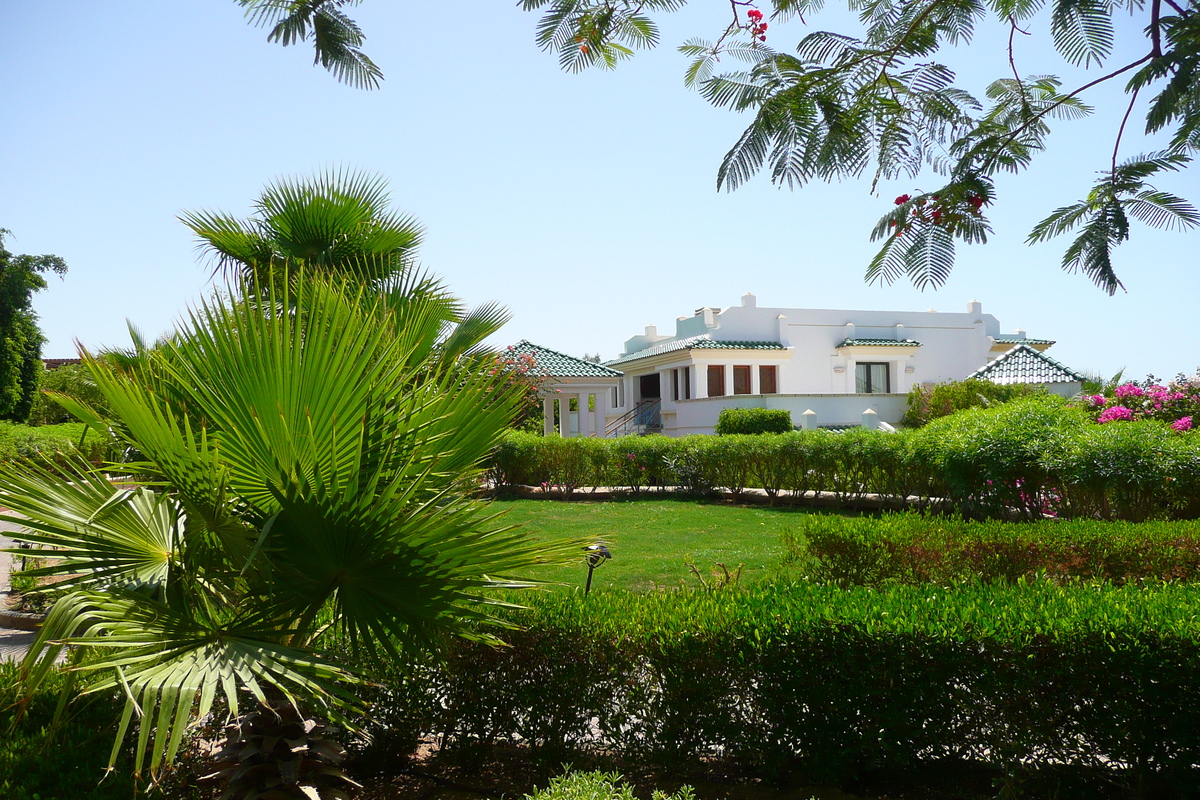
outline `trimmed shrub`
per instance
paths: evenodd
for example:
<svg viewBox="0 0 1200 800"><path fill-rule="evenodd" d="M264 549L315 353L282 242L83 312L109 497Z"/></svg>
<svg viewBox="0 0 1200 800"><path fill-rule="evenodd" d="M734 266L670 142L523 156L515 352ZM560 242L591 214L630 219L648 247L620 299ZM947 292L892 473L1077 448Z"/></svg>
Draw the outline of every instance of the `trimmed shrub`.
<svg viewBox="0 0 1200 800"><path fill-rule="evenodd" d="M511 434L495 450L491 470L497 485L541 485L568 495L583 486L619 486L635 494L646 489L672 487L688 495L707 496L720 487L741 498L749 488L761 488L775 501L802 501L818 492L830 494L843 505L857 508L870 494L895 507L943 507L948 505L971 518L1040 519L1046 516L1135 520L1200 517L1200 434L1179 433L1160 421L1142 420L1122 425L1094 425L1085 410L1053 395L1039 394L986 409L972 409L936 420L921 429L888 433L866 429L795 431L771 436L747 435L578 439Z"/></svg>
<svg viewBox="0 0 1200 800"><path fill-rule="evenodd" d="M968 379L939 384L932 387L914 385L908 395L906 412L900 424L910 428L922 427L935 419L947 416L971 408L988 407L995 403L1002 403L1037 393L1045 393L1044 389L1021 384L1002 385L979 379Z"/></svg>
<svg viewBox="0 0 1200 800"><path fill-rule="evenodd" d="M749 408L727 408L720 412L715 432L719 435L786 433L794 429L789 411L781 409Z"/></svg>
<svg viewBox="0 0 1200 800"><path fill-rule="evenodd" d="M1059 504L1064 513L1071 516L1134 520L1139 521L1167 515L1171 503L1169 485L1180 466L1176 461L1186 448L1172 448L1171 443L1182 438L1189 445L1192 437L1181 437L1159 422L1144 420L1121 425L1103 425L1078 429L1058 438L1055 447L1045 455L1048 470L1059 477L1062 496Z"/></svg>
<svg viewBox="0 0 1200 800"><path fill-rule="evenodd" d="M29 459L47 468L53 468L64 463L67 458L77 453L95 464L107 458L110 442L106 434L97 431L81 423L68 423L35 427L0 421L0 461Z"/></svg>
<svg viewBox="0 0 1200 800"><path fill-rule="evenodd" d="M1060 582L1102 580L1118 584L1130 582L1200 581L1200 522L1130 523L1089 520L1022 523L968 521L954 518L926 516L910 512L879 517L798 517L786 545L792 563L808 564L810 577L842 586L881 586L893 583L949 585L975 580L1009 582L1045 578Z"/></svg>
<svg viewBox="0 0 1200 800"><path fill-rule="evenodd" d="M831 585L799 584L713 592L536 596L527 612L505 611L524 628L504 635L511 647L501 649L454 641L444 666L433 666L421 685L422 717L451 752L484 743L521 741L558 758L603 753L630 765L680 771L700 768L714 757L767 775L797 768L816 780L848 783L867 770L905 769L939 759L976 761L1018 777L1051 762L1087 765L1102 773L1102 779L1162 796L1172 786L1188 785L1200 760L1200 680L1193 666L1200 657L1199 586L1060 586L1042 581L1018 585L906 586L843 590ZM402 691L379 703L409 703L413 696Z"/></svg>
<svg viewBox="0 0 1200 800"><path fill-rule="evenodd" d="M913 440L921 461L931 468L957 509L969 516L1016 516L1036 520L1049 510L1054 485L1043 457L1071 430L1086 424L1086 416L1057 396L1041 395L1010 402L991 409L973 409L936 420L913 434Z"/></svg>

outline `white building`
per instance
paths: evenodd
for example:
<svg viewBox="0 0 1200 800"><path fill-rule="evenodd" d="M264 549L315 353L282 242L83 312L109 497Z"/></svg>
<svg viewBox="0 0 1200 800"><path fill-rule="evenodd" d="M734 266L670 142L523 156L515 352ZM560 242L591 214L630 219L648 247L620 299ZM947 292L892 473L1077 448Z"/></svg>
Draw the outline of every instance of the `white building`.
<svg viewBox="0 0 1200 800"><path fill-rule="evenodd" d="M1040 353L1054 342L1027 338L1022 331L1002 336L998 320L973 300L963 312L857 311L758 307L754 294L746 294L739 305L722 309L705 307L676 320L674 334L659 334L655 325L626 341L623 354L604 364L608 373L599 375L596 366L525 342L518 346L544 353L545 373L556 380L551 390L578 397L576 407L591 410L580 426L572 413L558 415L559 431L565 435L618 435L656 430L672 436L713 432L721 410L733 407L756 407L788 410L796 427L897 424L905 411L907 394L913 386L964 379L1019 346L1023 359L1043 360L1058 368L1056 383L1079 376ZM547 432L551 431L554 399L547 402ZM596 399L606 385L607 396ZM1065 383L1054 390L1068 391Z"/></svg>

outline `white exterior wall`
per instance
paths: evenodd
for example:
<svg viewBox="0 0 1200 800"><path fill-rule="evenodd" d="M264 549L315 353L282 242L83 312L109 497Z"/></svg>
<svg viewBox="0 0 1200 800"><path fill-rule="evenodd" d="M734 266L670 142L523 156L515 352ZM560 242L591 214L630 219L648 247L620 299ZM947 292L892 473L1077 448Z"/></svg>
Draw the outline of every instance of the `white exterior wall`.
<svg viewBox="0 0 1200 800"><path fill-rule="evenodd" d="M905 412L907 405L907 396L902 394L806 395L742 395L694 400L680 404L674 416L673 425L669 430L664 414L664 435L713 434L721 410L728 408L764 408L789 410L794 428L804 427L804 412L810 410L816 413L810 418L812 427L836 425L861 425L864 411L871 408L879 420L896 426Z"/></svg>
<svg viewBox="0 0 1200 800"><path fill-rule="evenodd" d="M727 407L785 408L791 412L794 426L803 426L803 411L813 410L813 426L860 424L863 410L873 409L879 421L897 425L905 410L907 393L916 384L961 380L988 362L994 337L1001 335L999 321L973 300L964 312L916 312L759 308L754 295L745 295L740 305L724 309L702 308L694 315L677 318L675 336L659 335L654 325L626 342L625 354L707 333L716 341L780 342L783 350L685 349L612 365L625 372L626 410L636 401L639 376L657 372L661 375L663 433L670 435L713 432L720 410ZM751 365L752 390L759 391L758 365L776 365L778 394L733 395L732 366ZM890 388L888 393L856 394L855 365L862 362L889 363ZM692 400L671 400L670 370L691 367ZM707 366L722 365L726 376L725 396L707 399ZM920 347L862 345L838 348L845 339L916 340Z"/></svg>

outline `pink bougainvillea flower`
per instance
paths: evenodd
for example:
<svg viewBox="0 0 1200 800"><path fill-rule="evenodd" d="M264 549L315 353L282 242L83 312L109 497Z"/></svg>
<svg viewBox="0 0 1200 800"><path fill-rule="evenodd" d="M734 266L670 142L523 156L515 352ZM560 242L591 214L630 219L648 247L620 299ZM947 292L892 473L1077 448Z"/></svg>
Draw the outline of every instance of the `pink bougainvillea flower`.
<svg viewBox="0 0 1200 800"><path fill-rule="evenodd" d="M1129 408L1118 405L1104 409L1097 418L1096 422L1101 424L1113 421L1127 421L1133 419L1133 413Z"/></svg>
<svg viewBox="0 0 1200 800"><path fill-rule="evenodd" d="M1171 426L1175 431L1184 432L1191 430L1192 426L1192 416L1185 416L1174 422Z"/></svg>
<svg viewBox="0 0 1200 800"><path fill-rule="evenodd" d="M1115 391L1115 395L1117 399L1138 398L1143 397L1145 393L1143 389L1135 384L1130 383L1118 386Z"/></svg>

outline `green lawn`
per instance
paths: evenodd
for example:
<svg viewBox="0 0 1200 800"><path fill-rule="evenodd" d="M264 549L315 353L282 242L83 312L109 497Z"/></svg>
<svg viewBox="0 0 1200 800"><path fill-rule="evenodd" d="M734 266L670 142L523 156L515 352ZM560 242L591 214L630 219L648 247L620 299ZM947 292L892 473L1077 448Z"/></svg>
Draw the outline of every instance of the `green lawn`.
<svg viewBox="0 0 1200 800"><path fill-rule="evenodd" d="M696 587L700 584L687 565L694 564L707 580L719 561L732 573L743 563L742 584L777 575L782 551L780 535L798 514L813 513L804 510L669 500L640 500L597 502L559 502L547 500L495 500L492 508L505 512L505 521L519 523L535 538L548 541L567 539L604 542L614 555L596 571L592 589L618 588L646 591L663 588ZM581 555L580 562L569 567L545 567L530 576L558 582L568 589L584 586L587 570Z"/></svg>

